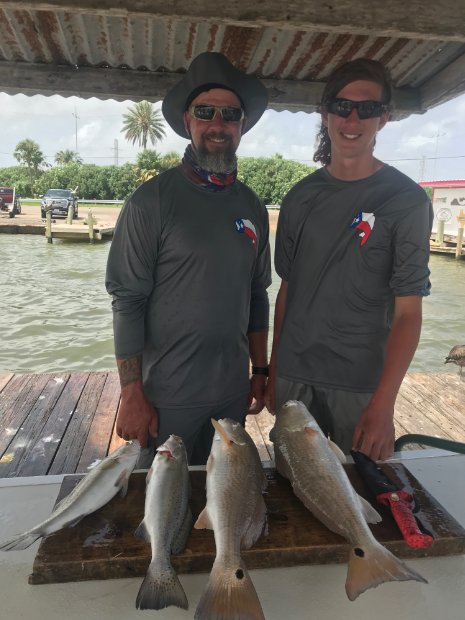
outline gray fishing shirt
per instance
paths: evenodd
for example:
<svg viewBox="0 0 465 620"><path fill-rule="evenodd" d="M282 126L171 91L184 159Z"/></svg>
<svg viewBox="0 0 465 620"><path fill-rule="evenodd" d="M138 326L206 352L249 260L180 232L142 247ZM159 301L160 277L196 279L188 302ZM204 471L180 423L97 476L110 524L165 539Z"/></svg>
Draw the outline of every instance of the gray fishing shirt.
<svg viewBox="0 0 465 620"><path fill-rule="evenodd" d="M277 352L277 374L284 379L311 385L357 392L373 392L378 385L383 369L386 345L393 316L395 297L429 295L429 243L433 214L430 201L423 189L395 168L386 166L366 179L349 182L339 181L322 168L300 181L286 196L281 206L276 237L275 265L278 275L288 283L286 306Z"/></svg>
<svg viewBox="0 0 465 620"><path fill-rule="evenodd" d="M194 183L177 167L145 182L127 200L118 219L108 259L106 278L107 292L112 295L115 353L117 359L127 359L143 354L143 374L144 392L155 406L177 408L222 404L249 391L249 353L247 332L269 331L269 305L267 289L271 282L268 214L265 206L253 191L237 180L225 190L215 193Z"/></svg>

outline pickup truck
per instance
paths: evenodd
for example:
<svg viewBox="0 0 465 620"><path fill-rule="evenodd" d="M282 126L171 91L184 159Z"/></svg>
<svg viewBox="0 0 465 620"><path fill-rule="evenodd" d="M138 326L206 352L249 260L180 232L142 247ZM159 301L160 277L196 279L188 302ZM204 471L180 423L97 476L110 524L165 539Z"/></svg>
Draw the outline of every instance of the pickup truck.
<svg viewBox="0 0 465 620"><path fill-rule="evenodd" d="M78 218L78 201L79 199L72 190L54 189L49 189L45 195L41 196L41 217L46 218L46 212L50 210L53 217L58 216L62 216L67 217L69 207L72 206L74 210L73 215L73 219Z"/></svg>
<svg viewBox="0 0 465 620"><path fill-rule="evenodd" d="M12 218L17 214L21 214L21 196L15 192L15 188L0 187L0 212L5 212L9 213L9 217Z"/></svg>

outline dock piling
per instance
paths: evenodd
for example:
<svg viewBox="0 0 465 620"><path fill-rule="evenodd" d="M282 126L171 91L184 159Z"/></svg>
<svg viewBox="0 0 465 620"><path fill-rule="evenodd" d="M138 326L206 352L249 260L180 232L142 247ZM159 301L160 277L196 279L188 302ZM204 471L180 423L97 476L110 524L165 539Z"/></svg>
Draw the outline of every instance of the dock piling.
<svg viewBox="0 0 465 620"><path fill-rule="evenodd" d="M67 222L68 225L72 225L73 221L74 213L74 209L73 205L72 205L68 207L68 211Z"/></svg>
<svg viewBox="0 0 465 620"><path fill-rule="evenodd" d="M457 260L460 260L462 255L462 246L463 242L464 230L463 226L460 226L458 230L457 236L456 257Z"/></svg>
<svg viewBox="0 0 465 620"><path fill-rule="evenodd" d="M53 243L52 237L51 220L51 210L46 211L46 232L47 242L49 243Z"/></svg>
<svg viewBox="0 0 465 620"><path fill-rule="evenodd" d="M436 235L436 242L442 245L444 241L444 220L439 220L438 223Z"/></svg>
<svg viewBox="0 0 465 620"><path fill-rule="evenodd" d="M94 237L93 218L92 213L90 208L89 207L88 217L89 235L89 239L90 243L94 243Z"/></svg>

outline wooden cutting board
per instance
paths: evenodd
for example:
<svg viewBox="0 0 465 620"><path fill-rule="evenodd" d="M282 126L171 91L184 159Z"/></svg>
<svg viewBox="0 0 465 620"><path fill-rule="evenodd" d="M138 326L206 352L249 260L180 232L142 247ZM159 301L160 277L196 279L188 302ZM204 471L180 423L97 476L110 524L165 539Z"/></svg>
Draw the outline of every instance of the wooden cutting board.
<svg viewBox="0 0 465 620"><path fill-rule="evenodd" d="M97 512L87 516L75 527L59 531L41 542L28 583L37 584L144 576L150 563L151 555L150 545L133 536L144 514L145 473L131 475L128 493L124 500L118 496ZM263 534L252 549L243 551L243 559L249 569L348 562L349 547L345 539L329 530L308 511L293 493L290 483L274 469L266 469L269 484L265 499L268 511L267 521ZM423 522L435 536L435 545L426 549L415 549L406 544L389 510L376 502L365 483L359 476L354 465L346 465L345 469L357 492L372 503L384 519L381 523L370 526L375 537L399 558L412 558L430 556L456 555L465 553L465 531L425 489L402 464L382 465L390 477L402 488L413 491L422 509L420 514ZM172 557L172 564L178 573L210 572L215 556L215 545L213 531L193 529L186 548L181 554ZM194 471L190 473L193 491L191 505L195 520L205 505L205 471ZM68 495L83 475L65 476L57 501Z"/></svg>

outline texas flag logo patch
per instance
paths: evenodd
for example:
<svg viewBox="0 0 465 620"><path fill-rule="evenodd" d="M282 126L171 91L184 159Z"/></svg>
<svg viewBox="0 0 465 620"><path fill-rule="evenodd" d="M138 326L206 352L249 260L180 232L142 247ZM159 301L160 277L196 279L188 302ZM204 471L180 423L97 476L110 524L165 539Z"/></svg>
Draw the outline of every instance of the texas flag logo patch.
<svg viewBox="0 0 465 620"><path fill-rule="evenodd" d="M370 234L374 227L375 217L373 213L366 213L360 212L354 219L350 227L361 230L359 237L363 237L359 246L363 246L368 239Z"/></svg>
<svg viewBox="0 0 465 620"><path fill-rule="evenodd" d="M241 233L245 233L249 237L250 237L254 245L255 251L257 251L257 237L256 230L252 222L246 219L239 219L235 222L236 224L237 232Z"/></svg>

